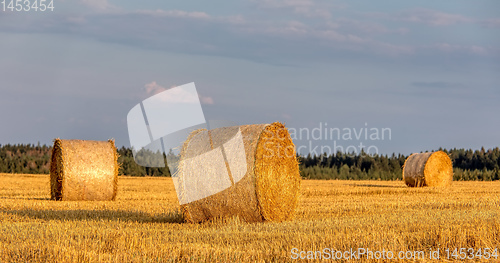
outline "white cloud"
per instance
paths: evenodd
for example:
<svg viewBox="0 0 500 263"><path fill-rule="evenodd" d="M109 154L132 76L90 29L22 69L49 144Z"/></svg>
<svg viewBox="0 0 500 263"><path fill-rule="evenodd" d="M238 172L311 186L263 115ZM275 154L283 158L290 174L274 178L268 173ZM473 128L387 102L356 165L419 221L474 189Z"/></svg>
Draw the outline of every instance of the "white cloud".
<svg viewBox="0 0 500 263"><path fill-rule="evenodd" d="M80 3L96 11L102 12L105 11L115 11L119 9L115 6L109 3L108 0L80 0Z"/></svg>
<svg viewBox="0 0 500 263"><path fill-rule="evenodd" d="M458 24L456 23L470 22L473 20L469 18L461 15L456 14L452 14L426 9L417 9L408 14L408 21L425 23L436 26L444 26Z"/></svg>
<svg viewBox="0 0 500 263"><path fill-rule="evenodd" d="M170 89L169 93L162 94L160 99L164 102L179 103L196 103L200 102L207 105L214 105L214 99L209 96L203 96L198 94L187 92L183 89L175 89L176 86L172 86L168 89L160 85L156 81L152 81L144 86L144 89L146 92L147 97L150 97Z"/></svg>
<svg viewBox="0 0 500 263"><path fill-rule="evenodd" d="M284 113L280 116L283 117L284 119L291 120L292 118L292 116L290 114Z"/></svg>
<svg viewBox="0 0 500 263"><path fill-rule="evenodd" d="M163 17L173 17L184 18L203 19L209 19L212 17L211 16L204 12L189 12L177 10L163 10L159 9L157 10L140 10L136 11L137 14L141 14L154 16Z"/></svg>
<svg viewBox="0 0 500 263"><path fill-rule="evenodd" d="M500 28L500 18L492 18L494 19L490 19L482 20L480 23L481 25L487 28Z"/></svg>
<svg viewBox="0 0 500 263"><path fill-rule="evenodd" d="M169 90L166 92L160 92L158 99L162 102L173 103L190 103L188 104L195 103L199 103L199 99L196 93L194 92L189 92L184 89L180 88L167 89Z"/></svg>
<svg viewBox="0 0 500 263"><path fill-rule="evenodd" d="M155 100L160 100L161 102L176 103L198 103L199 101L197 94L194 92L189 92L185 89L179 88L174 88L177 86L173 86L168 89L160 85L156 81L152 81L144 86L146 93L149 97L162 93L162 94L155 98ZM168 91L169 92L163 92Z"/></svg>
<svg viewBox="0 0 500 263"><path fill-rule="evenodd" d="M482 55L482 56L486 55L490 55L495 53L495 50L487 47L475 45L460 45L445 43L439 43L430 48L434 48L441 51L448 53L458 53L467 54Z"/></svg>
<svg viewBox="0 0 500 263"><path fill-rule="evenodd" d="M379 18L383 18L394 21L400 21L418 23L425 24L433 26L448 26L457 24L462 23L467 23L474 22L474 19L458 14L454 14L442 12L430 9L422 8L413 9L402 11L395 14L377 13L372 13L367 15L369 16Z"/></svg>
<svg viewBox="0 0 500 263"><path fill-rule="evenodd" d="M201 96L201 101L203 104L212 105L214 104L214 101L212 97L209 97Z"/></svg>
<svg viewBox="0 0 500 263"><path fill-rule="evenodd" d="M414 9L391 14L354 15L347 18L341 17L327 19L319 22L300 16L293 17L285 16L288 20L271 15L278 11L273 8L281 8L288 12L296 13L325 6L324 10L332 10L326 7L329 2L306 0L253 0L257 7L269 9L269 16L236 15L224 16L211 15L204 12L191 12L176 10L143 10L127 12L100 12L96 14L85 14L75 18L68 15L45 17L38 20L21 21L17 23L0 24L0 31L7 31L68 34L86 37L105 42L117 43L147 49L161 50L176 53L211 55L244 59L261 62L301 64L306 60L313 61L337 57L358 56L364 57L386 55L412 55L431 50L445 52L452 50L458 55L465 50L470 54L481 55L490 52L478 42L476 46L463 49L453 48L457 43L436 44L436 38L429 37L421 39L394 21L408 21L436 26L450 25L474 20L461 15L450 14L428 9ZM88 4L93 4L98 8L104 8L107 4L98 3L91 0L86 0ZM493 19L483 21L484 25L495 26L498 21ZM149 83L150 93L159 88ZM448 39L439 38L443 43ZM40 24L47 25L40 28Z"/></svg>
<svg viewBox="0 0 500 263"><path fill-rule="evenodd" d="M470 46L470 48L471 52L479 55L487 55L489 52L487 48L475 45L474 45Z"/></svg>
<svg viewBox="0 0 500 263"><path fill-rule="evenodd" d="M291 10L294 14L301 15L307 17L320 17L326 19L330 19L332 16L329 10L333 5L329 6L325 5L324 2L320 2L311 0L253 0L256 5L261 8L276 9L280 9Z"/></svg>
<svg viewBox="0 0 500 263"><path fill-rule="evenodd" d="M156 83L156 81L152 81L152 82L147 84L144 86L146 93L148 96L152 96L157 94L166 90L164 87Z"/></svg>
<svg viewBox="0 0 500 263"><path fill-rule="evenodd" d="M337 29L342 29L346 31L354 32L358 32L366 35L389 34L397 34L402 35L408 33L409 31L408 29L403 27L399 27L395 29L391 29L375 21L367 21L359 20L348 18L340 18L335 20L335 23L330 24Z"/></svg>

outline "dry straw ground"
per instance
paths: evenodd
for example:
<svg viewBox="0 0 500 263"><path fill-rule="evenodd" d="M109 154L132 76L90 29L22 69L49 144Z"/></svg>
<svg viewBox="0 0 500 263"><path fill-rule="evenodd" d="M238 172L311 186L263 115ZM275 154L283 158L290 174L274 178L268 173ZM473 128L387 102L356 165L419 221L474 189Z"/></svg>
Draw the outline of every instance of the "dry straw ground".
<svg viewBox="0 0 500 263"><path fill-rule="evenodd" d="M294 221L279 223L243 223L237 219L217 220L200 224L181 223L182 219L176 203L176 196L171 178L140 178L120 177L117 201L84 202L80 201L56 202L50 200L49 175L12 175L0 174L0 262L171 262L175 261L262 262L291 262L291 249L295 247L301 250L319 250L326 247L341 250L363 247L372 250L410 251L434 249L500 247L500 182L453 182L453 188L408 188L403 182L365 181L302 181L301 196Z"/></svg>

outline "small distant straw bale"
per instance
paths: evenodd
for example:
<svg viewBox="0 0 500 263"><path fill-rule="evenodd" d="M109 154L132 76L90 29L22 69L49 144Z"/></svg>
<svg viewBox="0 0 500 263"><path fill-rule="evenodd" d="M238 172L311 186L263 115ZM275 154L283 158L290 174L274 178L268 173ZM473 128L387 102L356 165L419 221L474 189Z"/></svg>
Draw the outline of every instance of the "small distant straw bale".
<svg viewBox="0 0 500 263"><path fill-rule="evenodd" d="M431 186L442 187L451 185L453 178L453 171L452 162L448 155L442 151L435 151L437 152L415 153L408 157L403 168L403 178L407 186L414 187Z"/></svg>

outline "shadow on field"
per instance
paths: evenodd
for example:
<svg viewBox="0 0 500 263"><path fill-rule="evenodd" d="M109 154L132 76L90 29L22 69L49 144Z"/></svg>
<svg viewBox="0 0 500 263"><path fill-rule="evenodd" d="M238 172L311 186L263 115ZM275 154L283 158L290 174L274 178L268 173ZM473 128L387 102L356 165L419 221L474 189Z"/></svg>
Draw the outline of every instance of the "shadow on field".
<svg viewBox="0 0 500 263"><path fill-rule="evenodd" d="M44 210L25 209L21 210L1 211L9 214L26 217L33 219L68 221L98 221L103 220L128 222L149 223L183 223L184 221L182 214L177 211L169 212L165 214L153 215L147 213L115 210Z"/></svg>
<svg viewBox="0 0 500 263"><path fill-rule="evenodd" d="M391 188L406 188L406 186L404 185L395 185L397 186L391 185L383 185L367 184L349 184L349 186L354 187L374 187Z"/></svg>
<svg viewBox="0 0 500 263"><path fill-rule="evenodd" d="M0 196L0 199L10 199L27 200L50 200L50 198L39 198L23 197L18 197L4 196Z"/></svg>

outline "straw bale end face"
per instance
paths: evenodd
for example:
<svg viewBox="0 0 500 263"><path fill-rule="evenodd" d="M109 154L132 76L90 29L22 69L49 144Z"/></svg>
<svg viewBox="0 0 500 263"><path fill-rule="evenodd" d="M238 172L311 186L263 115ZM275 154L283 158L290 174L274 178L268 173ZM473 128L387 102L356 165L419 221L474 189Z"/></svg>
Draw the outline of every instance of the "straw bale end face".
<svg viewBox="0 0 500 263"><path fill-rule="evenodd" d="M118 171L119 167L118 162L118 154L113 140L106 141L95 141L67 140L55 139L52 154L50 170L51 200L56 200L73 201L82 200L105 201L116 199Z"/></svg>
<svg viewBox="0 0 500 263"><path fill-rule="evenodd" d="M443 187L451 185L453 178L453 169L451 160L447 154L442 151L435 151L437 152L419 153L415 153L408 157L403 168L403 179L407 186L414 187L430 186L433 187Z"/></svg>
<svg viewBox="0 0 500 263"><path fill-rule="evenodd" d="M265 220L281 222L293 218L298 201L301 180L296 155L295 146L288 131L283 124L276 122L264 128L257 145L255 164L256 192L260 211Z"/></svg>

